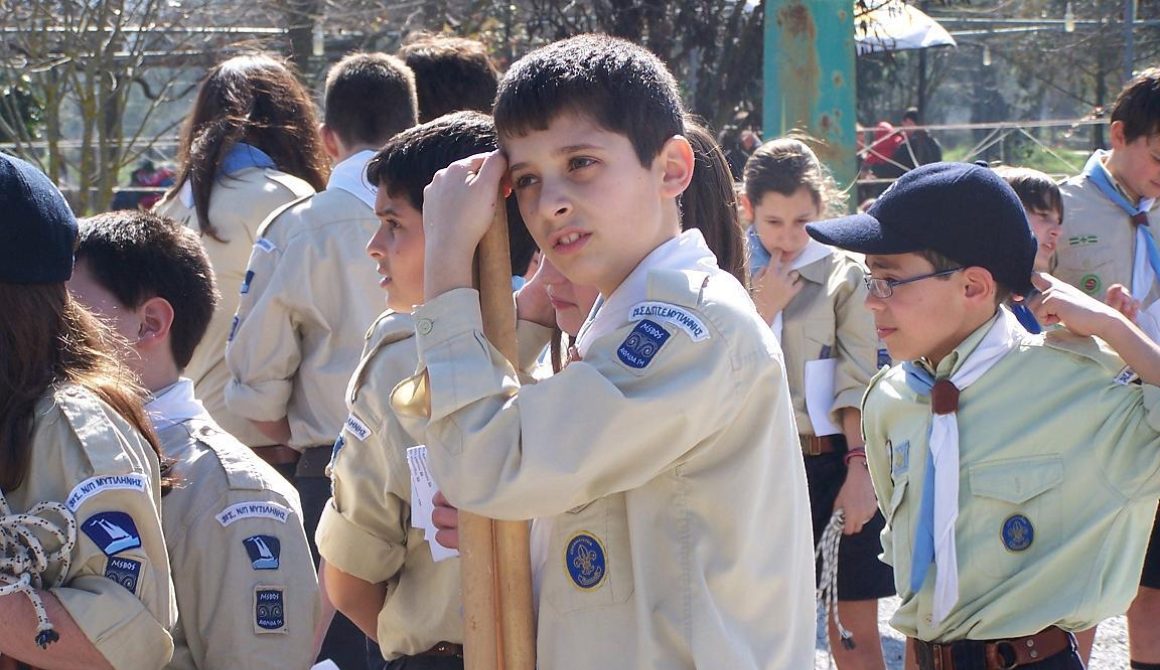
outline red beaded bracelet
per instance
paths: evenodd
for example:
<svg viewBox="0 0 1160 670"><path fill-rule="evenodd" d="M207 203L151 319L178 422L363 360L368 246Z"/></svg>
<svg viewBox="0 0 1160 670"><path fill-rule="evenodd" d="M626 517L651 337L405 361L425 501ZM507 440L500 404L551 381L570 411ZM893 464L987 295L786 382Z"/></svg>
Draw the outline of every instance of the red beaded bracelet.
<svg viewBox="0 0 1160 670"><path fill-rule="evenodd" d="M847 451L843 459L844 464L848 466L852 458L862 458L865 462L866 456L866 452L864 448L855 448Z"/></svg>

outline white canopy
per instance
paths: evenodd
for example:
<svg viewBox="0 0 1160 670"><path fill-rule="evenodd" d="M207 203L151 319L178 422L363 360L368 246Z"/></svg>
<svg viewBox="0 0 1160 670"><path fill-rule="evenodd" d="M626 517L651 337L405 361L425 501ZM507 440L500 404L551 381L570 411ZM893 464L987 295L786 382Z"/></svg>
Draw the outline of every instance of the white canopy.
<svg viewBox="0 0 1160 670"><path fill-rule="evenodd" d="M939 23L918 9L900 0L872 0L872 8L867 12L855 17L855 34L856 48L859 55L878 52L944 46L956 46L955 40Z"/></svg>

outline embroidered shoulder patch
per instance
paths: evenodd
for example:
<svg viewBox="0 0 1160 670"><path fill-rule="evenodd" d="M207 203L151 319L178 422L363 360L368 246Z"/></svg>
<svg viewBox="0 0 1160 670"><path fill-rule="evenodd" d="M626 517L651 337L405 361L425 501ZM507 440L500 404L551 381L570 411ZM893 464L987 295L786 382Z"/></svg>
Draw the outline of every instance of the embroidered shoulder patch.
<svg viewBox="0 0 1160 670"><path fill-rule="evenodd" d="M270 253L278 249L276 245L268 239L263 237L258 239L255 243L255 247L266 253Z"/></svg>
<svg viewBox="0 0 1160 670"><path fill-rule="evenodd" d="M254 570L277 570L280 566L280 541L277 537L266 535L256 535L244 539L243 543L250 559Z"/></svg>
<svg viewBox="0 0 1160 670"><path fill-rule="evenodd" d="M565 567L574 585L578 588L586 591L597 589L604 583L607 571L605 548L598 538L586 531L582 531L572 537L565 548Z"/></svg>
<svg viewBox="0 0 1160 670"><path fill-rule="evenodd" d="M258 634L283 633L287 631L285 616L284 590L281 586L255 586L254 597L254 632Z"/></svg>
<svg viewBox="0 0 1160 670"><path fill-rule="evenodd" d="M291 512L290 508L271 502L254 501L237 503L222 510L216 517L221 526L226 527L237 521L248 518L263 518L272 519L282 523L286 523Z"/></svg>
<svg viewBox="0 0 1160 670"><path fill-rule="evenodd" d="M372 432L367 425L354 414L350 412L343 426L360 440L365 441L371 436Z"/></svg>
<svg viewBox="0 0 1160 670"><path fill-rule="evenodd" d="M109 579L121 585L131 593L136 594L142 563L136 560L126 558L110 557L107 562L104 576Z"/></svg>
<svg viewBox="0 0 1160 670"><path fill-rule="evenodd" d="M671 336L669 332L653 321L646 319L642 319L617 349L617 355L620 361L631 368L642 369L648 365L659 350Z"/></svg>
<svg viewBox="0 0 1160 670"><path fill-rule="evenodd" d="M245 274L243 282L240 287L239 292L241 295L245 295L249 293L252 280L254 276L254 270L247 270Z"/></svg>
<svg viewBox="0 0 1160 670"><path fill-rule="evenodd" d="M93 496L104 491L119 490L127 490L147 493L147 483L144 475L133 473L128 474L92 477L85 480L73 488L66 500L66 507L75 514L82 504Z"/></svg>
<svg viewBox="0 0 1160 670"><path fill-rule="evenodd" d="M1126 385L1137 381L1139 377L1130 366L1124 366L1114 378L1115 383L1122 385Z"/></svg>
<svg viewBox="0 0 1160 670"><path fill-rule="evenodd" d="M113 556L123 551L143 546L137 529L131 517L123 512L102 512L89 517L81 526L82 531L108 556Z"/></svg>
<svg viewBox="0 0 1160 670"><path fill-rule="evenodd" d="M636 303L630 310L630 321L640 321L647 318L673 325L685 332L693 342L705 340L711 337L709 330L701 318L678 306L663 302L651 301Z"/></svg>

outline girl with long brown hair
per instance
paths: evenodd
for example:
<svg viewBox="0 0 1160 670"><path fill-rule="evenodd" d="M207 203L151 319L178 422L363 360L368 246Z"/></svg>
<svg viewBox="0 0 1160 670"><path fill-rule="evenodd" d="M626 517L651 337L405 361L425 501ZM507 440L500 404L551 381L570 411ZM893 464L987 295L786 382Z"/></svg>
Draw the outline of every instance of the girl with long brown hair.
<svg viewBox="0 0 1160 670"><path fill-rule="evenodd" d="M113 334L69 296L65 282L71 276L77 228L73 215L52 183L28 163L0 155L0 280L0 341L0 622L0 668L22 663L41 668L161 668L172 652L173 596L159 515L162 479L155 437L141 405L141 391L132 377L110 356Z"/></svg>
<svg viewBox="0 0 1160 670"><path fill-rule="evenodd" d="M196 394L217 422L251 448L273 444L245 419L227 410L223 392L229 377L223 356L259 225L274 211L326 187L329 165L318 131L318 121L310 95L284 62L269 54L255 53L230 58L210 70L184 123L179 148L179 165L175 184L155 210L160 214L175 219L199 233L214 270L222 298L206 334L184 373L194 381Z"/></svg>

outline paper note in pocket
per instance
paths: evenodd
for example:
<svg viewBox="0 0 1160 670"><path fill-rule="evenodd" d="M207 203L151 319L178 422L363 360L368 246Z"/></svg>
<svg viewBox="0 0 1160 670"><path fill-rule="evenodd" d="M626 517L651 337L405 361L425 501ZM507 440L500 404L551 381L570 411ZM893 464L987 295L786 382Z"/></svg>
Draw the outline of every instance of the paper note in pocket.
<svg viewBox="0 0 1160 670"><path fill-rule="evenodd" d="M458 556L457 550L444 547L435 540L436 529L432 520L434 505L432 500L438 488L431 474L427 461L427 447L421 445L407 449L407 459L411 476L411 504L412 526L425 531L425 537L430 547L434 561L438 562L448 558Z"/></svg>
<svg viewBox="0 0 1160 670"><path fill-rule="evenodd" d="M837 364L837 358L806 361L804 374L807 411L815 436L833 435L841 432L841 428L833 423L830 411L834 402L834 380Z"/></svg>

